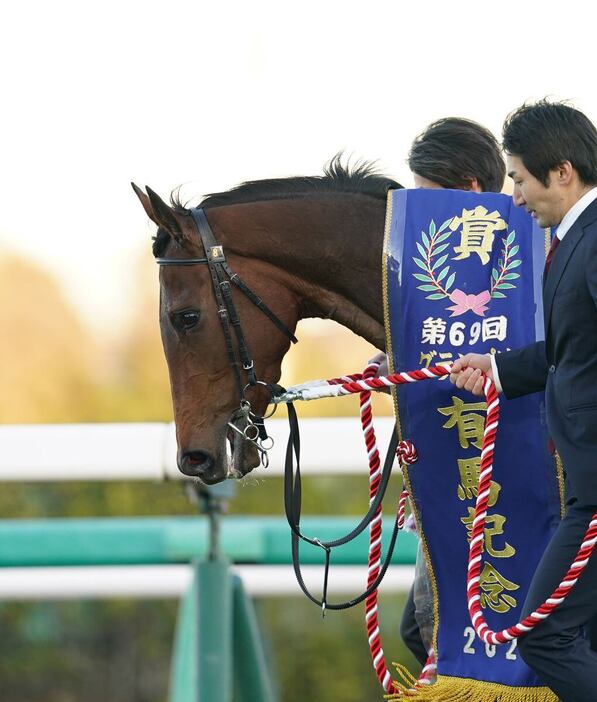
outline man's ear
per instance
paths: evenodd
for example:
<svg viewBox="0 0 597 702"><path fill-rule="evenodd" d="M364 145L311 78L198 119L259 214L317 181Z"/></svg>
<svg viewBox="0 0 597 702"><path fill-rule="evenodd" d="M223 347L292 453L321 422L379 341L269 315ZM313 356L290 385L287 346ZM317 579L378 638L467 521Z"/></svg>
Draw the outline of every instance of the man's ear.
<svg viewBox="0 0 597 702"><path fill-rule="evenodd" d="M478 180L476 177L471 177L469 180L467 190L474 192L480 193L483 192Z"/></svg>
<svg viewBox="0 0 597 702"><path fill-rule="evenodd" d="M470 192L476 192L481 193L483 191L476 177L466 177L466 185L460 189Z"/></svg>
<svg viewBox="0 0 597 702"><path fill-rule="evenodd" d="M572 165L570 161L564 161L554 168L558 184L566 186L571 184L575 176L576 172Z"/></svg>

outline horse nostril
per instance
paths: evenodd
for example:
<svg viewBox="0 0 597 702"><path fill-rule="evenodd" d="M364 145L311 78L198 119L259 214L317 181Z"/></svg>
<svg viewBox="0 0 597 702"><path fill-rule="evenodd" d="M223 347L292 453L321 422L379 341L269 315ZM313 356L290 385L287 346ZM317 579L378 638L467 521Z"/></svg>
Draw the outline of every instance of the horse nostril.
<svg viewBox="0 0 597 702"><path fill-rule="evenodd" d="M215 463L214 459L210 453L200 450L188 451L182 454L179 464L179 468L182 473L191 477L197 477L206 482L210 482L214 481L213 470Z"/></svg>
<svg viewBox="0 0 597 702"><path fill-rule="evenodd" d="M210 463L213 462L211 455L207 452L200 450L190 451L184 454L184 458L187 458L189 463L194 466L201 466L206 463Z"/></svg>

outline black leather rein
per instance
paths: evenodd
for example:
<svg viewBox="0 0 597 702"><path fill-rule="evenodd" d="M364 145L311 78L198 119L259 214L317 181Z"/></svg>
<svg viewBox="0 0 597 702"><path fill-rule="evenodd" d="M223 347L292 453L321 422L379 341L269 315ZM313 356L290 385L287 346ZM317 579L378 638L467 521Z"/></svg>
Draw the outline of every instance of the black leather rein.
<svg viewBox="0 0 597 702"><path fill-rule="evenodd" d="M326 542L316 538L305 536L300 529L301 502L300 445L298 422L293 403L287 403L290 431L285 463L284 496L286 517L291 530L292 556L294 571L299 586L308 599L321 608L324 616L326 609L335 610L343 610L354 606L365 600L378 588L384 577L391 560L399 531L398 516L396 518L386 556L378 575L363 593L352 599L339 603L331 603L327 602L328 577L332 550L353 540L368 527L375 517L376 513L384 498L389 482L398 444L398 436L394 426L376 496L372 501L366 514L355 528L343 537ZM299 553L299 539L324 550L325 555L324 580L321 601L308 590L301 573ZM296 471L293 465L296 458Z"/></svg>

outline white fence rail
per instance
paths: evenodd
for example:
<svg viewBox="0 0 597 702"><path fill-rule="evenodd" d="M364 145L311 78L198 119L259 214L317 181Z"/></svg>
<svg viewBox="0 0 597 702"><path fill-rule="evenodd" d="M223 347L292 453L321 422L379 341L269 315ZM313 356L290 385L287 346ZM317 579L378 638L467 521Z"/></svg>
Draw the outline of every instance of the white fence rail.
<svg viewBox="0 0 597 702"><path fill-rule="evenodd" d="M7 568L0 569L0 601L18 601L123 598L128 597L144 599L177 598L185 594L190 584L193 570L191 565L176 564L172 565L161 565ZM231 570L241 576L248 594L257 597L266 597L302 596L292 566L234 565ZM363 591L367 581L367 566L336 566L329 571L329 591L332 602L337 597L353 596ZM381 594L407 590L414 579L414 566L401 565L389 567L380 590ZM303 578L310 590L317 593L321 590L323 571L322 567L306 565L302 569Z"/></svg>
<svg viewBox="0 0 597 702"><path fill-rule="evenodd" d="M176 467L176 442L173 425L164 423L120 423L105 424L6 425L0 428L0 481L51 481L164 480L184 478ZM306 474L347 474L368 472L367 459L358 418L306 418L301 421L301 469ZM272 419L267 422L268 431L275 440L275 445L270 454L270 468L254 470L254 476L282 475L289 423L284 419ZM393 418L383 417L375 421L380 447L387 447L394 422Z"/></svg>

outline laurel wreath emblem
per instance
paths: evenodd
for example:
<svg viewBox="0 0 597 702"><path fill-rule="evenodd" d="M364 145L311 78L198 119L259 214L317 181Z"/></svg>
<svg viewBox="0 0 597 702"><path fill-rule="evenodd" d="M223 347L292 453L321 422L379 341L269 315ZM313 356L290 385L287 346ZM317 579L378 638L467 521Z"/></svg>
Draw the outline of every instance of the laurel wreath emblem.
<svg viewBox="0 0 597 702"><path fill-rule="evenodd" d="M416 242L417 248L422 258L413 257L414 263L425 273L413 273L414 278L424 283L416 288L429 293L425 299L436 300L449 297L449 291L455 280L455 272L447 277L450 269L449 265L442 268L448 258L448 253L435 260L433 259L447 249L450 243L442 243L451 236L451 230L445 231L453 218L446 220L437 230L434 220L431 220L428 233L421 231L422 243Z"/></svg>
<svg viewBox="0 0 597 702"><path fill-rule="evenodd" d="M492 274L491 297L496 298L505 298L507 295L500 291L517 288L516 286L508 281L514 280L520 277L519 273L511 272L522 264L522 260L514 258L519 250L519 245L515 245L516 231L512 230L503 241L504 247L502 251L502 257L497 261L498 269L492 267Z"/></svg>
<svg viewBox="0 0 597 702"><path fill-rule="evenodd" d="M450 273L450 265L445 265L448 259L449 254L444 252L451 244L446 241L453 232L448 228L454 217L451 217L442 223L438 229L433 219L431 221L427 232L421 231L421 242L415 242L421 258L413 257L413 261L422 272L412 273L421 284L416 288L427 293L426 299L435 300L449 298L457 292L462 292L453 289L456 278L456 272ZM515 243L517 233L513 230L502 239L503 247L497 262L497 268L493 267L491 273L491 288L483 294L493 298L506 298L505 291L517 288L511 281L521 277L518 272L513 271L522 264L521 258L515 258L519 250L519 245Z"/></svg>

